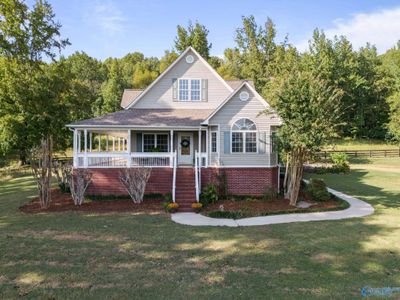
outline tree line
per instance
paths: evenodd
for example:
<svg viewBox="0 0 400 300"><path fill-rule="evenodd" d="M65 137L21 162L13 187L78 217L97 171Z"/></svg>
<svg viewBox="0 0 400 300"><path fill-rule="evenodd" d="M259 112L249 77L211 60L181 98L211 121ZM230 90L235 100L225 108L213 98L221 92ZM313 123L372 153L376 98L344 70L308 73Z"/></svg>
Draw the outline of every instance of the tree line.
<svg viewBox="0 0 400 300"><path fill-rule="evenodd" d="M316 29L311 37L307 51L301 53L286 39L277 42L275 25L270 18L263 24L257 24L253 16L243 17L241 26L235 32L235 47L225 49L223 57L209 55L212 45L208 38L209 30L198 22L178 26L175 40L171 42L172 46L161 58L148 57L139 52L129 53L121 58L109 58L101 61L83 52L77 52L67 57L62 56L62 50L71 43L60 36L61 24L55 21L55 15L48 1L37 1L31 9L23 0L5 0L0 5L0 126L0 155L4 157L11 154L18 155L23 163L32 147L39 145L42 138L51 135L54 140L54 150L63 150L71 146L71 133L64 127L67 123L119 110L123 90L127 88L144 89L158 76L191 44L217 71L224 79L251 79L258 90L274 106L285 106L279 99L290 99L297 94L288 94L293 86L301 87L301 81L308 82L310 91L317 99L321 109L327 109L325 117L335 116L335 131L330 137L375 138L393 140L400 140L400 42L381 56L373 45L367 44L359 49L354 49L350 41L344 37L327 38L322 30ZM305 102L287 110L287 116L295 120L297 116L304 118L309 114L319 114L318 107L301 107L310 103ZM320 130L331 130L322 124L310 124ZM339 98L337 105L328 105L332 98ZM294 78L295 70L301 73L300 78ZM320 134L321 142L326 140ZM294 82L287 82L288 77ZM321 91L320 85L326 87Z"/></svg>

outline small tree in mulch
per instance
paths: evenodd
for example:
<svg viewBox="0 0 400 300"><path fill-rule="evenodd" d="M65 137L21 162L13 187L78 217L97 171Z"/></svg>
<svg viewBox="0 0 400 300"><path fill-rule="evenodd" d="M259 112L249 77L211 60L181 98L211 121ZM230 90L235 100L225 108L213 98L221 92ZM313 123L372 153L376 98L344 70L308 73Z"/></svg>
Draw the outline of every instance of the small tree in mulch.
<svg viewBox="0 0 400 300"><path fill-rule="evenodd" d="M50 205L51 199L51 192L50 194L52 172L51 171L52 153L53 143L51 135L41 139L40 146L32 149L29 157L30 163L35 181L36 179L39 195L39 200L41 208L46 208Z"/></svg>
<svg viewBox="0 0 400 300"><path fill-rule="evenodd" d="M71 163L67 162L62 163L62 162L55 160L54 160L52 164L52 168L53 172L56 177L58 185L62 193L68 192L70 191L69 182L68 184L68 179L71 175L72 170L72 166Z"/></svg>
<svg viewBox="0 0 400 300"><path fill-rule="evenodd" d="M76 169L70 173L70 176L68 176L68 182L70 189L71 195L73 199L75 205L82 205L84 201L84 197L86 190L90 184L92 180L92 173L90 172L86 169Z"/></svg>
<svg viewBox="0 0 400 300"><path fill-rule="evenodd" d="M119 179L127 191L134 203L138 204L143 202L143 198L147 182L151 174L151 168L127 168L119 172Z"/></svg>

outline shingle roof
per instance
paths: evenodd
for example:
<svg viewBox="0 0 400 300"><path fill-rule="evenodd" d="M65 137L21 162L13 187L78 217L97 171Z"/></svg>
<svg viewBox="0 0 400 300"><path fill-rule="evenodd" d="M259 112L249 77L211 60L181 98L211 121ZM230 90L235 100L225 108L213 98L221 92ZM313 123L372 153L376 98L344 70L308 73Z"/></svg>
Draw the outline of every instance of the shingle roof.
<svg viewBox="0 0 400 300"><path fill-rule="evenodd" d="M234 90L238 88L243 82L247 82L254 88L255 88L254 83L252 80L226 80L226 81Z"/></svg>
<svg viewBox="0 0 400 300"><path fill-rule="evenodd" d="M143 90L137 89L125 89L123 93L122 99L120 104L122 108L126 108L131 102L143 92Z"/></svg>
<svg viewBox="0 0 400 300"><path fill-rule="evenodd" d="M143 126L146 127L150 126L153 127L195 127L200 126L203 121L211 114L213 110L205 109L136 109L132 108L132 109L123 110L94 118L80 121L69 124L68 127L93 126L125 126L127 125L139 127Z"/></svg>

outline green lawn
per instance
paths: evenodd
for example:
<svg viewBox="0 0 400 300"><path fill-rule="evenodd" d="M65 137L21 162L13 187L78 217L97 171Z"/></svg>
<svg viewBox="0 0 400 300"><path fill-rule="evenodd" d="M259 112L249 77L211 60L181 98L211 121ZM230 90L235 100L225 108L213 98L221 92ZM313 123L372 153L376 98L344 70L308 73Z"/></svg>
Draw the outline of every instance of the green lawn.
<svg viewBox="0 0 400 300"><path fill-rule="evenodd" d="M331 186L369 201L377 210L374 215L366 218L335 221L288 224L243 228L204 228L184 226L172 223L167 215L146 215L120 214L100 215L80 213L25 215L18 212L17 208L35 194L35 187L29 176L0 182L0 299L14 298L69 299L101 298L118 299L199 299L269 299L273 298L318 299L359 298L362 286L381 287L400 287L400 160L383 160L368 163L364 161L362 166L379 166L379 168L357 169L346 175L322 175Z"/></svg>

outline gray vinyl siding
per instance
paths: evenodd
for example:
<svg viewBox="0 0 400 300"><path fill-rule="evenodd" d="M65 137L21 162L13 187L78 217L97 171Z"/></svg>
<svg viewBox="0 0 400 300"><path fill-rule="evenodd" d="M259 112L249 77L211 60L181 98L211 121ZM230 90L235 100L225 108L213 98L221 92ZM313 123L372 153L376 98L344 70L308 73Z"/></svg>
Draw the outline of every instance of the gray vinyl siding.
<svg viewBox="0 0 400 300"><path fill-rule="evenodd" d="M214 109L231 93L227 87L218 79L204 63L199 60L195 54L189 51L187 55L191 54L195 59L192 64L188 64L184 57L155 84L152 89L147 92L133 107L136 108L157 108L190 109L194 108L201 109ZM181 101L173 100L172 84L174 78L207 79L208 89L208 95L207 100L197 101Z"/></svg>
<svg viewBox="0 0 400 300"><path fill-rule="evenodd" d="M279 125L279 119L274 116L268 116L264 114L259 114L266 109L261 102L256 98L248 88L245 86L240 90L214 115L209 122L211 124L219 124L220 128L219 138L220 142L219 144L220 162L221 166L270 166L270 130L271 126ZM231 153L230 148L230 139L229 142L229 150L227 154L224 150L225 138L225 132L229 132L229 139L231 138L230 133L232 124L240 118L249 118L256 124L258 133L257 141L264 131L265 133L267 143L265 146L265 153L261 153L262 151L258 153ZM240 91L246 90L250 94L250 98L246 101L241 101L239 98ZM216 160L215 156L211 155L211 162Z"/></svg>

